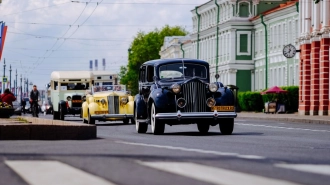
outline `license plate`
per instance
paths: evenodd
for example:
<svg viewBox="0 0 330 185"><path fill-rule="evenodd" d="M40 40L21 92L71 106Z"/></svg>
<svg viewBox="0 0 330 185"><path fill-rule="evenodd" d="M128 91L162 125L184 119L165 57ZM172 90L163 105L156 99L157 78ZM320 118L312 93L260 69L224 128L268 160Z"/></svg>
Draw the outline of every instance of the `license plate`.
<svg viewBox="0 0 330 185"><path fill-rule="evenodd" d="M81 100L72 100L72 103L81 103L83 101Z"/></svg>
<svg viewBox="0 0 330 185"><path fill-rule="evenodd" d="M215 107L211 107L211 111L217 110L218 111L234 111L234 106L213 106Z"/></svg>
<svg viewBox="0 0 330 185"><path fill-rule="evenodd" d="M108 114L108 111L95 111L95 114Z"/></svg>

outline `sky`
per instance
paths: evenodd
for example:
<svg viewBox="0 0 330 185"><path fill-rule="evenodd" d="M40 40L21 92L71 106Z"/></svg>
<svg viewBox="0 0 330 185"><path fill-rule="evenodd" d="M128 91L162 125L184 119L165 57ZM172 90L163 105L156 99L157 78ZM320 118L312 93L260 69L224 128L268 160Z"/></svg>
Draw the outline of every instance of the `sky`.
<svg viewBox="0 0 330 185"><path fill-rule="evenodd" d="M45 85L50 82L50 75L52 71L89 70L89 61L98 59L98 70L102 70L102 59L105 58L106 62L106 71L118 73L120 66L126 66L128 61L127 59L128 49L136 34L140 31L148 32L166 25L175 26L181 26L191 33L192 29L192 15L191 11L194 7L202 4L208 2L208 0L83 0L79 1L63 0L2 0L2 4L0 4L0 21L4 21L8 28L3 52L0 64L0 75L3 76L3 65L5 59L6 65L5 75L9 78L9 67L11 64L12 70L12 86L13 86L17 71L18 86L20 86L20 77L22 74L22 79L26 78L41 89L45 89Z"/></svg>

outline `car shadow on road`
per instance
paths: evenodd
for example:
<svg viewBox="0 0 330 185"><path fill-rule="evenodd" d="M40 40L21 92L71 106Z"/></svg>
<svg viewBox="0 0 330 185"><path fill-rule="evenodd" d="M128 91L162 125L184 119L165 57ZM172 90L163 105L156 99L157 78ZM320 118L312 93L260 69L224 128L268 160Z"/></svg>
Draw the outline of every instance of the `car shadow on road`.
<svg viewBox="0 0 330 185"><path fill-rule="evenodd" d="M176 136L227 136L229 135L224 135L219 132L209 132L205 134L203 134L199 132L178 132L166 133L166 132L163 134L161 135ZM231 134L237 136L241 136L258 135L262 135L265 133L253 132L243 132L235 133L235 132ZM152 135L152 133L148 133L146 134Z"/></svg>

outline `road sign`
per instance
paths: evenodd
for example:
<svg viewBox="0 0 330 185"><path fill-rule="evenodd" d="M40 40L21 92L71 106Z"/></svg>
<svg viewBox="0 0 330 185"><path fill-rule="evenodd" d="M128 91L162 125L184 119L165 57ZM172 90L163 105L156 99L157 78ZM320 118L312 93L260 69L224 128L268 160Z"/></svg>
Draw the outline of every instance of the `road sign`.
<svg viewBox="0 0 330 185"><path fill-rule="evenodd" d="M3 84L4 83L8 81L7 77L3 77L2 80Z"/></svg>
<svg viewBox="0 0 330 185"><path fill-rule="evenodd" d="M219 74L216 74L215 77L217 79L220 77Z"/></svg>

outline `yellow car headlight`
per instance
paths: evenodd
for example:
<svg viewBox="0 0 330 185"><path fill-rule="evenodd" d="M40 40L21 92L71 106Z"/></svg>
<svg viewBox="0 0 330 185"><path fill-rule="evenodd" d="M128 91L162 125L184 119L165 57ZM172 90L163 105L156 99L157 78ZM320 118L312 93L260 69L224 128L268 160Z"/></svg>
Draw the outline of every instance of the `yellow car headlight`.
<svg viewBox="0 0 330 185"><path fill-rule="evenodd" d="M126 105L128 102L128 98L126 97L122 97L120 100L120 101L122 105Z"/></svg>
<svg viewBox="0 0 330 185"><path fill-rule="evenodd" d="M181 86L180 85L175 83L175 84L172 85L171 88L174 93L177 94L181 91Z"/></svg>
<svg viewBox="0 0 330 185"><path fill-rule="evenodd" d="M105 105L106 104L106 100L104 99L103 99L100 101L102 105Z"/></svg>

